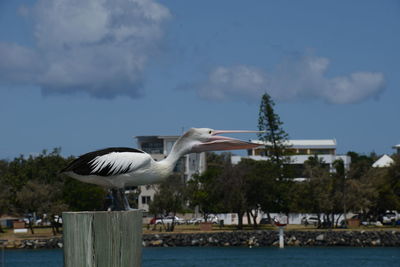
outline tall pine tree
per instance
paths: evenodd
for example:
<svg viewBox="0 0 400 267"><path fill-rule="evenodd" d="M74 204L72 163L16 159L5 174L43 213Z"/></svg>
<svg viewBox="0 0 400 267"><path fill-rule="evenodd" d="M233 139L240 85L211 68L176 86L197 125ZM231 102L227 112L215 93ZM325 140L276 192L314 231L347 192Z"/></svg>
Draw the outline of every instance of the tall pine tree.
<svg viewBox="0 0 400 267"><path fill-rule="evenodd" d="M266 147L267 156L271 157L272 161L276 163L280 167L284 161L284 154L285 144L287 147L288 134L283 130L282 126L283 124L280 119L279 115L275 113L274 108L275 104L269 94L265 93L262 98L259 111L258 128L259 130L264 132L258 134L260 140L266 142Z"/></svg>

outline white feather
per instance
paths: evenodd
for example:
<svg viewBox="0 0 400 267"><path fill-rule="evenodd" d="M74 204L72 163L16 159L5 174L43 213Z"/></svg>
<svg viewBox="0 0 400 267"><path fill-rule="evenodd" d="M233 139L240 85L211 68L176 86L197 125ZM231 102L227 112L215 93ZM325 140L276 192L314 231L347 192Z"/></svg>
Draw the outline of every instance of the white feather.
<svg viewBox="0 0 400 267"><path fill-rule="evenodd" d="M108 154L96 157L90 162L92 169L91 173L95 173L100 171L108 166L110 167L108 175L114 175L118 174L122 170L126 170L127 172L131 172L144 164L148 164L149 157L145 154L141 153L123 152L113 152Z"/></svg>

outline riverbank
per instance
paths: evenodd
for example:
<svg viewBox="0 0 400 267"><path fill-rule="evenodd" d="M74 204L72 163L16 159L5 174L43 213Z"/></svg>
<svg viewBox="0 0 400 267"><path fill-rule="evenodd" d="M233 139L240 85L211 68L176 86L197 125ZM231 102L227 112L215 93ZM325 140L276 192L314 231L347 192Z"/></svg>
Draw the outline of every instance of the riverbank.
<svg viewBox="0 0 400 267"><path fill-rule="evenodd" d="M276 230L259 230L257 231L207 232L199 233L177 233L143 234L143 247L189 247L193 246L206 247L227 247L232 246L255 247L278 246L278 235ZM367 231L363 230L357 231L285 231L285 246L340 246L363 247L400 247L400 231L396 230L388 231L383 230L377 231ZM20 248L27 249L40 249L63 248L63 242L62 237L52 237L54 238L38 239L8 240L2 243L4 247L10 249L16 249Z"/></svg>
<svg viewBox="0 0 400 267"><path fill-rule="evenodd" d="M143 235L143 245L150 247L163 247L186 246L249 246L253 247L274 246L278 246L278 236L277 231L235 231L233 232L207 233L179 234L157 234L151 235L147 234ZM364 247L373 247L377 246L388 247L400 247L400 231L363 231L289 231L285 232L285 245L290 246L341 246Z"/></svg>

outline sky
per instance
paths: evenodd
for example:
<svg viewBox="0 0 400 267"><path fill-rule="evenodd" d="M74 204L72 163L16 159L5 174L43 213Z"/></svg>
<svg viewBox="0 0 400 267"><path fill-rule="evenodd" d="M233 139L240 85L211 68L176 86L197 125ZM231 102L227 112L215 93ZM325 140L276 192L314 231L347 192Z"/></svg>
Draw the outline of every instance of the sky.
<svg viewBox="0 0 400 267"><path fill-rule="evenodd" d="M60 147L64 156L76 156L97 149L114 146L136 147L135 135L178 135L192 127L206 127L216 129L256 130L261 96L266 91L275 101L275 109L291 139L336 139L339 155L351 151L366 154L373 152L380 154L394 152L392 146L400 143L400 74L400 1L390 0L327 1L205 0L199 1L165 0L0 0L0 159L10 160L20 155L36 155L42 151ZM253 133L234 136L243 139L257 139Z"/></svg>

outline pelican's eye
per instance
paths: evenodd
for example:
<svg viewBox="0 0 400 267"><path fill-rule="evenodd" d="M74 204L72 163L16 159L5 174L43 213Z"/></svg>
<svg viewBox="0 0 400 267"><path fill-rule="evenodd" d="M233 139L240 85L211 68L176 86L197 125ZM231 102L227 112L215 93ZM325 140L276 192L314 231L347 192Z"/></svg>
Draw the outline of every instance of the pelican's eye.
<svg viewBox="0 0 400 267"><path fill-rule="evenodd" d="M209 134L212 134L212 131L210 129Z"/></svg>

